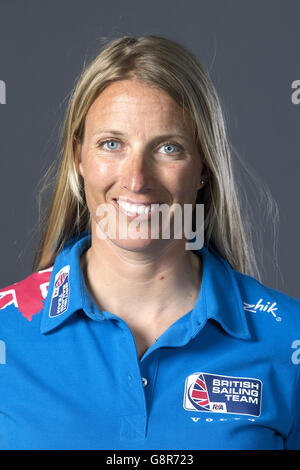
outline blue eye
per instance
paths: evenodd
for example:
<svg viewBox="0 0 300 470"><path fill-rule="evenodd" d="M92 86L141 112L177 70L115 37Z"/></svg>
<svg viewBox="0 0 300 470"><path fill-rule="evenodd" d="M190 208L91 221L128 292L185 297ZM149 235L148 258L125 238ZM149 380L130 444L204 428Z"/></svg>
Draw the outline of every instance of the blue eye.
<svg viewBox="0 0 300 470"><path fill-rule="evenodd" d="M117 148L115 144L119 144L119 142L115 140L107 140L101 143L103 144L101 145L108 144L108 150L109 149L110 150L116 150L116 148ZM110 145L109 144L113 144L112 146Z"/></svg>
<svg viewBox="0 0 300 470"><path fill-rule="evenodd" d="M179 146L175 145L176 144L166 143L168 144L164 144L163 146L166 150L167 155L168 154L172 154L177 152L181 150L180 149ZM175 148L175 152L174 150Z"/></svg>

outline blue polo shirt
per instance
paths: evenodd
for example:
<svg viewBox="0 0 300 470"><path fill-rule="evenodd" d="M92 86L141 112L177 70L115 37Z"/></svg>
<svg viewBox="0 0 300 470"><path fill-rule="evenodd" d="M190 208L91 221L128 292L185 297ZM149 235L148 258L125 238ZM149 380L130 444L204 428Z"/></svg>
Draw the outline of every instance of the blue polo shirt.
<svg viewBox="0 0 300 470"><path fill-rule="evenodd" d="M86 287L80 264L80 256L91 244L90 234L85 233L70 240L57 257L53 267L33 274L24 280L0 290L0 449L177 449L184 450L207 449L300 449L300 398L299 375L300 349L300 300L265 286L253 278L234 271L215 249L205 246L196 252L203 260L203 279L198 299L193 309L184 315L167 329L139 360L133 335L127 324L116 315L99 309Z"/></svg>

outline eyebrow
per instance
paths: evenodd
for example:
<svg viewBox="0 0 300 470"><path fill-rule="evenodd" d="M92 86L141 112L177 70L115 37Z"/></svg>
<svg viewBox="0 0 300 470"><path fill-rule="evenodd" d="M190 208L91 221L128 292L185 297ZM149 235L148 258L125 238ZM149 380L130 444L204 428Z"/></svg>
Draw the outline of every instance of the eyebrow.
<svg viewBox="0 0 300 470"><path fill-rule="evenodd" d="M184 140L187 140L187 136L183 135L184 134L172 133L167 133L154 137L154 139L152 140L156 141L164 139L175 138L180 138ZM107 129L109 130L96 130L93 134L92 132L92 137L103 134L109 134L119 136L125 136L126 134L120 131L111 129Z"/></svg>

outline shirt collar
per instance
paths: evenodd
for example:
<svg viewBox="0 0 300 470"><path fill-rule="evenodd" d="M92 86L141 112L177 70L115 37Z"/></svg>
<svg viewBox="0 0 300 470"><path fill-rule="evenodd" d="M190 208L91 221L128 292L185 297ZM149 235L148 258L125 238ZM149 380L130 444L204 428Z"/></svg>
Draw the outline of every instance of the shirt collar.
<svg viewBox="0 0 300 470"><path fill-rule="evenodd" d="M106 318L112 317L112 313L101 311L97 306L86 286L80 263L80 257L91 245L91 232L85 232L69 240L56 258L51 275L47 295L42 313L41 326L41 333L47 333L60 325L76 312L83 312L91 318L100 320ZM228 334L241 339L251 339L245 315L241 296L233 270L229 264L215 248L204 246L200 249L193 252L203 257L203 273L200 293L191 315L195 331L201 329L209 318L216 320Z"/></svg>
<svg viewBox="0 0 300 470"><path fill-rule="evenodd" d="M208 248L205 244L200 250L195 250L196 253L202 255L203 263L203 273L200 294L194 307L193 312L198 324L198 329L202 327L208 319L213 319L217 321L229 335L242 339L250 339L251 337L246 318L240 291L233 269L229 264L211 244Z"/></svg>

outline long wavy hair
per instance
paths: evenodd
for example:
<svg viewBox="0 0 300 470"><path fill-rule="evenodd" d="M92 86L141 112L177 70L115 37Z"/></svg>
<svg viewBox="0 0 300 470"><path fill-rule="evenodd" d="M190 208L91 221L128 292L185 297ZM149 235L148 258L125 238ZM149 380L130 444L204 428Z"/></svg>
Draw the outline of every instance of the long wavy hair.
<svg viewBox="0 0 300 470"><path fill-rule="evenodd" d="M196 203L204 204L205 215L204 228L205 244L214 246L229 263L233 269L261 280L253 243L253 233L247 212L249 208L246 204L242 215L241 206L241 198L233 171L231 159L231 151L220 101L208 72L199 62L194 54L178 43L163 37L152 35L136 37L126 35L115 39L109 39L100 52L84 67L70 95L60 137L60 150L57 158L44 177L39 195L39 225L38 244L33 263L33 271L44 269L52 265L57 255L69 239L91 229L91 220L85 197L83 180L77 170L75 162L75 144L82 141L84 136L85 118L91 105L103 90L115 81L134 78L165 91L190 115L194 124L195 138L208 175L207 184L198 191ZM42 195L47 188L52 188L52 194L46 210L42 207ZM271 196L267 196L269 207L275 208L275 219L277 216L276 205ZM193 212L193 230L196 227Z"/></svg>

